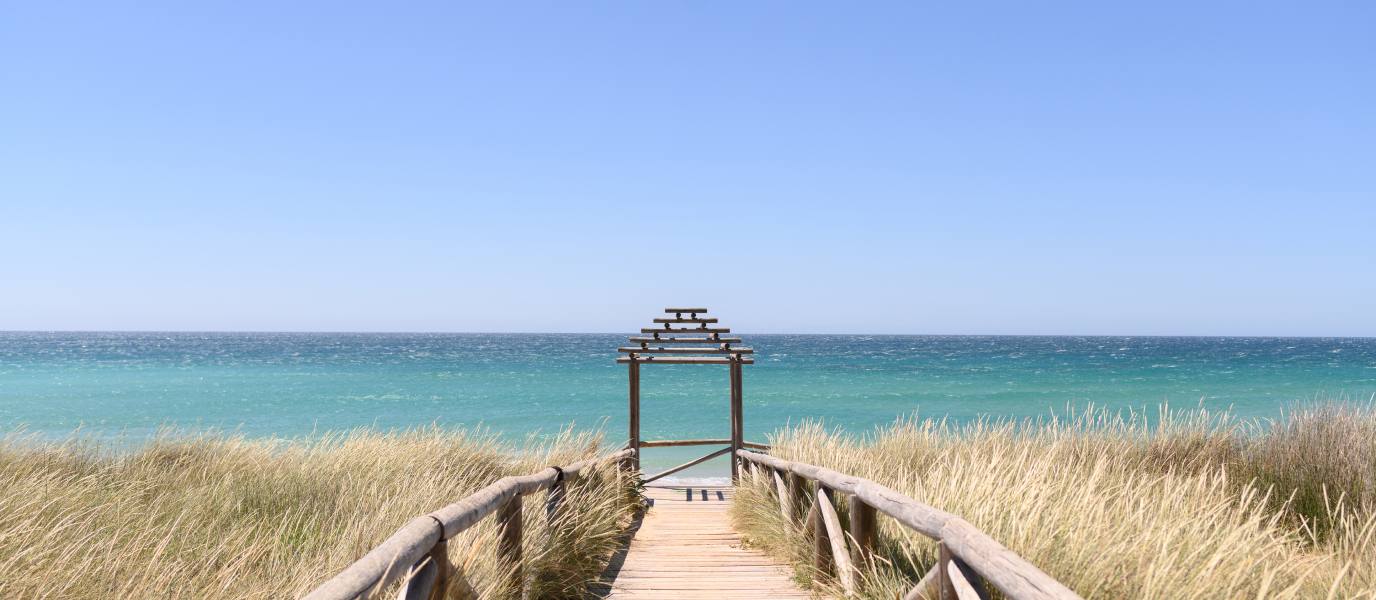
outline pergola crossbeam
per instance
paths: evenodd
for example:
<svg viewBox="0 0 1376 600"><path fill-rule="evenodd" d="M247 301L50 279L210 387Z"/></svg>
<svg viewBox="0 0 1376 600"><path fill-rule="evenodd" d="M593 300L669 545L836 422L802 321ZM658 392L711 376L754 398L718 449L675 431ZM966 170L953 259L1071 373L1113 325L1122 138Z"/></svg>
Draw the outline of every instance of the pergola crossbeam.
<svg viewBox="0 0 1376 600"><path fill-rule="evenodd" d="M720 343L737 344L742 342L741 338L705 337L669 337L665 338L657 337L629 337L630 343L686 343L705 344Z"/></svg>
<svg viewBox="0 0 1376 600"><path fill-rule="evenodd" d="M727 348L670 347L620 347L617 352L624 353L642 353L683 354L749 354L755 351L751 348L745 347Z"/></svg>
<svg viewBox="0 0 1376 600"><path fill-rule="evenodd" d="M628 356L616 358L616 363L621 364L639 363L644 364L754 364L754 358L723 356L684 357L670 356Z"/></svg>

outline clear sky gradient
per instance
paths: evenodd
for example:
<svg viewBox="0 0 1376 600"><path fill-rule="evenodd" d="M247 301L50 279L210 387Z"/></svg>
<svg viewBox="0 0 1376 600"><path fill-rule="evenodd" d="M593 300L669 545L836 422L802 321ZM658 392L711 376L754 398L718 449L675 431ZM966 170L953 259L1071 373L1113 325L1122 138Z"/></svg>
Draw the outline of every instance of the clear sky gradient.
<svg viewBox="0 0 1376 600"><path fill-rule="evenodd" d="M831 2L579 2L519 3L175 2L159 3L0 2L0 330L136 330L610 332L637 329L666 305L706 305L738 331L812 333L1226 335L1374 336L1376 324L1376 6L1370 2L931 3Z"/></svg>

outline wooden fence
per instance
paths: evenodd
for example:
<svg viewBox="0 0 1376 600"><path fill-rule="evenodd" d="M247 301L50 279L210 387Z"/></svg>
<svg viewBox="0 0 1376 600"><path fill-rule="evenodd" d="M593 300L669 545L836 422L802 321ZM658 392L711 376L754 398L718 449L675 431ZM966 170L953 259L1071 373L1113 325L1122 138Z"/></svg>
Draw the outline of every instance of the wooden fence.
<svg viewBox="0 0 1376 600"><path fill-rule="evenodd" d="M885 514L901 524L938 542L938 562L904 598L910 600L926 597L944 600L988 600L986 581L1012 600L1083 600L1079 595L959 517L919 502L875 482L804 463L798 463L743 449L737 452L753 481L764 483L778 495L786 526L796 526L807 494L806 481L813 481L811 508L802 526L814 536L814 569L824 575L834 571L848 596L854 593L855 577L862 565L872 559L877 513ZM834 506L836 492L849 494L850 532L843 532Z"/></svg>
<svg viewBox="0 0 1376 600"><path fill-rule="evenodd" d="M628 462L635 454L629 448L608 456L586 460L563 467L551 467L533 475L504 478L456 503L416 518L339 574L306 596L302 600L368 600L375 597L395 582L408 578L398 598L409 600L442 600L451 586L459 586L459 596L477 598L476 594L449 561L446 541L496 512L501 528L499 551L503 558L517 564L518 580L511 583L519 587L522 535L522 497L541 491L547 491L547 516L552 521L558 518L565 493L565 484L578 479L584 471L603 461Z"/></svg>

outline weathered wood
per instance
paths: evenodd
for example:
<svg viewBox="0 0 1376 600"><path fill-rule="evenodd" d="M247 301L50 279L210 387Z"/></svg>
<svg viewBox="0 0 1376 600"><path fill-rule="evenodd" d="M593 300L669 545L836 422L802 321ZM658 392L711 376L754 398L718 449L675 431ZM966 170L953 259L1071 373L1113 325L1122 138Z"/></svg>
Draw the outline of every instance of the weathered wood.
<svg viewBox="0 0 1376 600"><path fill-rule="evenodd" d="M627 357L620 357L615 360L619 364L755 364L752 358L724 356L684 357L648 356L638 356L632 355Z"/></svg>
<svg viewBox="0 0 1376 600"><path fill-rule="evenodd" d="M902 524L936 540L945 540L952 553L985 577L987 581L1012 600L1082 600L1080 596L1010 550L1004 547L960 517L916 501L896 491L871 481L815 466L787 461L755 452L741 451L738 455L774 468L797 473L840 491L858 496L867 504Z"/></svg>
<svg viewBox="0 0 1376 600"><path fill-rule="evenodd" d="M679 313L702 314L709 312L706 308L666 308L664 312L667 314L670 313Z"/></svg>
<svg viewBox="0 0 1376 600"><path fill-rule="evenodd" d="M649 483L665 476L678 472L714 458L731 453L732 449L727 447L700 458L678 466L650 477L643 479L642 483Z"/></svg>
<svg viewBox="0 0 1376 600"><path fill-rule="evenodd" d="M794 521L794 512L791 503L791 497L787 490L787 486L782 476L780 470L771 469L772 477L775 483L781 509L781 513L785 523L785 528L790 527Z"/></svg>
<svg viewBox="0 0 1376 600"><path fill-rule="evenodd" d="M948 547L944 542L938 541L937 586L938 600L958 600L955 587L950 576L953 556Z"/></svg>
<svg viewBox="0 0 1376 600"><path fill-rule="evenodd" d="M810 503L806 501L809 495L807 489L807 483L806 479L796 474L790 473L788 478L790 498L790 502L794 509L795 518L801 518L803 507Z"/></svg>
<svg viewBox="0 0 1376 600"><path fill-rule="evenodd" d="M547 523L553 528L562 516L563 502L566 492L565 482L561 477L549 487L547 498L546 509Z"/></svg>
<svg viewBox="0 0 1376 600"><path fill-rule="evenodd" d="M739 484L739 466L740 460L735 453L743 448L743 417L742 394L742 370L740 364L732 364L730 370L731 392L730 396L731 426L731 446L732 452L730 456L731 470L731 480L733 484Z"/></svg>
<svg viewBox="0 0 1376 600"><path fill-rule="evenodd" d="M823 518L818 507L818 503L814 502L806 520L814 539L814 553L813 566L818 578L829 580L833 567L831 544ZM819 491L825 488L822 484L816 482L816 486Z"/></svg>
<svg viewBox="0 0 1376 600"><path fill-rule="evenodd" d="M770 445L766 444L746 441L742 442L743 447L758 450L767 451L770 449Z"/></svg>
<svg viewBox="0 0 1376 600"><path fill-rule="evenodd" d="M947 565L947 574L954 591L957 600L990 600L989 595L982 578L957 558L952 558Z"/></svg>
<svg viewBox="0 0 1376 600"><path fill-rule="evenodd" d="M689 323L700 323L698 324L715 323L719 322L717 318L703 318L654 318L653 323L659 324L674 323L672 324Z"/></svg>
<svg viewBox="0 0 1376 600"><path fill-rule="evenodd" d="M630 337L628 342L651 344L658 343L681 344L737 344L742 343L741 338L713 337Z"/></svg>
<svg viewBox="0 0 1376 600"><path fill-rule="evenodd" d="M454 570L448 556L448 546L446 540L441 540L432 547L428 557L436 566L436 576L428 600L446 600L448 596L448 591L452 579Z"/></svg>
<svg viewBox="0 0 1376 600"><path fill-rule="evenodd" d="M832 558L835 562L837 575L847 596L854 596L854 585L855 569L849 558L845 543L845 534L840 523L831 499L831 491L826 485L818 486L816 497L818 512L822 519L831 548Z"/></svg>
<svg viewBox="0 0 1376 600"><path fill-rule="evenodd" d="M702 348L690 347L618 347L618 353L670 354L750 354L754 352L752 348L742 347L723 349L719 347L706 347Z"/></svg>
<svg viewBox="0 0 1376 600"><path fill-rule="evenodd" d="M706 327L688 328L674 328L666 326L661 328L643 328L639 331L643 334L715 334L730 333L730 328L710 328Z"/></svg>
<svg viewBox="0 0 1376 600"><path fill-rule="evenodd" d="M640 400L639 396L640 378L639 363L631 362L628 367L629 381L629 446L633 451L632 470L640 470Z"/></svg>
<svg viewBox="0 0 1376 600"><path fill-rule="evenodd" d="M522 561L523 550L522 546L523 528L522 495L514 495L503 508L499 516L499 525L501 533L499 544L499 556L508 564L513 565L513 572L511 582L511 589L518 590L522 587L524 580L524 571Z"/></svg>
<svg viewBox="0 0 1376 600"><path fill-rule="evenodd" d="M413 566L408 572L408 579L397 595L397 600L430 600L437 575L437 567L435 562L426 558L423 562Z"/></svg>
<svg viewBox="0 0 1376 600"><path fill-rule="evenodd" d="M641 448L671 447L690 446L713 445L723 445L732 443L730 439L693 439L691 440L663 440L643 441L639 443Z"/></svg>
<svg viewBox="0 0 1376 600"><path fill-rule="evenodd" d="M854 542L852 549L852 561L857 567L870 564L873 558L873 550L876 533L876 511L857 496L851 495L849 499L849 518L850 536Z"/></svg>

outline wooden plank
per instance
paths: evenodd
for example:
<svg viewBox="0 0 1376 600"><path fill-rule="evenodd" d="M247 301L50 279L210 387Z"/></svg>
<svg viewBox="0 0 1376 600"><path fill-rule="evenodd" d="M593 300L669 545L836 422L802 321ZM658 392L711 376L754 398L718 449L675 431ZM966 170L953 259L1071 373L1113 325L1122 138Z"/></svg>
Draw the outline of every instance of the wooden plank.
<svg viewBox="0 0 1376 600"><path fill-rule="evenodd" d="M662 328L643 328L639 331L644 334L652 334L656 333L663 334L690 334L694 333L707 334L715 334L730 333L730 328L709 328L705 327L689 328L674 328L666 326Z"/></svg>
<svg viewBox="0 0 1376 600"><path fill-rule="evenodd" d="M704 308L666 308L664 312L667 314L670 313L690 313L703 314L708 312L708 309Z"/></svg>
<svg viewBox="0 0 1376 600"><path fill-rule="evenodd" d="M408 572L408 580L397 596L397 600L429 600L437 577L437 567L435 561L425 560L423 564L414 566Z"/></svg>
<svg viewBox="0 0 1376 600"><path fill-rule="evenodd" d="M737 358L726 356L689 357L665 356L643 356L631 357L618 357L615 361L619 364L630 364L634 363L647 364L754 364L754 359L745 357Z"/></svg>
<svg viewBox="0 0 1376 600"><path fill-rule="evenodd" d="M717 553L710 553L700 552L688 553L681 549L672 554L664 552L656 553L643 548L637 548L633 557L627 559L626 565L698 565L755 566L778 563L765 557L759 556L747 551L739 551L739 556L724 556Z"/></svg>
<svg viewBox="0 0 1376 600"><path fill-rule="evenodd" d="M733 344L737 344L742 343L741 338L717 337L629 337L630 343L645 343L649 344L660 343L665 343L676 344L680 343L703 344L716 344L720 343Z"/></svg>
<svg viewBox="0 0 1376 600"><path fill-rule="evenodd" d="M831 501L831 490L824 485L817 488L816 499L819 514L825 526L833 560L835 561L837 575L847 596L853 596L855 571L847 553L845 541L845 535Z"/></svg>
<svg viewBox="0 0 1376 600"><path fill-rule="evenodd" d="M693 440L664 440L644 441L640 442L640 448L667 447L731 444L731 439L695 439Z"/></svg>
<svg viewBox="0 0 1376 600"><path fill-rule="evenodd" d="M722 574L729 574L735 576L742 574L768 573L777 572L781 567L777 562L770 560L759 560L748 563L691 563L637 564L627 563L620 566L618 575L642 577L650 576L661 577L672 577L685 573L702 574L710 576L716 576Z"/></svg>
<svg viewBox="0 0 1376 600"><path fill-rule="evenodd" d="M644 578L629 578L617 577L618 587L624 590L635 590L639 589L652 590L725 590L760 591L762 586L748 581L744 581L739 577L695 578L697 577L671 578L658 577ZM788 590L781 585L775 588L763 588L766 590L773 589Z"/></svg>
<svg viewBox="0 0 1376 600"><path fill-rule="evenodd" d="M947 574L953 589L958 600L990 600L984 580L967 565L958 558L953 557L947 565Z"/></svg>
<svg viewBox="0 0 1376 600"><path fill-rule="evenodd" d="M779 470L774 470L773 475L779 500L781 512L786 528L792 526L794 519L794 508L791 502L791 496L787 491L787 486Z"/></svg>
<svg viewBox="0 0 1376 600"><path fill-rule="evenodd" d="M744 347L723 349L719 347L706 347L702 348L692 347L620 347L617 349L619 353L648 353L652 354L659 353L698 354L750 354L754 352L752 348Z"/></svg>
<svg viewBox="0 0 1376 600"><path fill-rule="evenodd" d="M693 323L700 324L715 323L719 322L717 318L656 318L652 321L657 324L670 324Z"/></svg>

